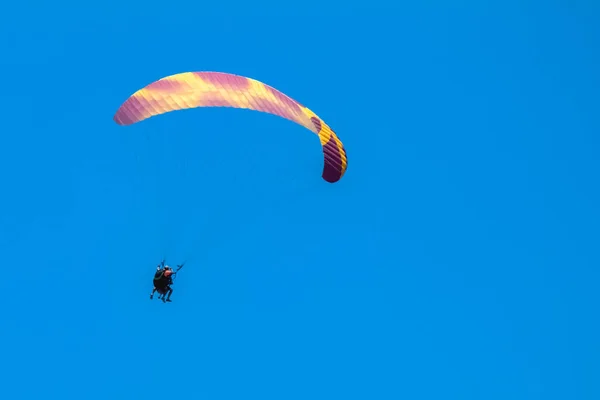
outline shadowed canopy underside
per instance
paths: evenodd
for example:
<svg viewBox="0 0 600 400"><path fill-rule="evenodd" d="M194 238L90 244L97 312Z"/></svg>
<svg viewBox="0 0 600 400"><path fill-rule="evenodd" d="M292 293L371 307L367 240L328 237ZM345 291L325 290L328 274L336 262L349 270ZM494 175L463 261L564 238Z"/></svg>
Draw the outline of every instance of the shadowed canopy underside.
<svg viewBox="0 0 600 400"><path fill-rule="evenodd" d="M139 122L153 116L177 110L201 107L228 107L249 109L276 115L292 121L303 126L319 136L324 155L324 167L322 176L327 182L334 183L341 179L347 168L346 152L342 143L335 133L328 125L309 109L275 89L263 83L246 77L220 72L186 72L165 77L137 91L126 100L117 111L114 117L115 122L121 125L128 125Z"/></svg>

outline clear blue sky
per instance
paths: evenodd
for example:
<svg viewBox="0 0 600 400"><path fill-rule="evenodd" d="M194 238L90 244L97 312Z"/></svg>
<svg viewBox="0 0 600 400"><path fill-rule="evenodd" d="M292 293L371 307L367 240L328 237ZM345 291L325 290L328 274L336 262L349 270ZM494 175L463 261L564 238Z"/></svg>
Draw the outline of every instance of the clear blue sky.
<svg viewBox="0 0 600 400"><path fill-rule="evenodd" d="M2 399L352 399L571 400L600 398L598 312L600 193L598 189L600 6L594 1L436 1L357 5L350 3L159 2L135 1L111 3L16 1L2 5L0 13L0 70L4 78L0 101L3 119L0 131L0 243L5 274L3 315L0 321ZM322 156L317 137L300 126L268 114L228 109L194 110L168 114L125 128L111 120L119 105L135 90L167 74L202 70L230 72L258 79L277 88L311 108L337 131L348 150L349 168L343 180L333 186L321 180ZM154 268L164 255L172 263L190 260L175 284L172 304L148 300Z"/></svg>

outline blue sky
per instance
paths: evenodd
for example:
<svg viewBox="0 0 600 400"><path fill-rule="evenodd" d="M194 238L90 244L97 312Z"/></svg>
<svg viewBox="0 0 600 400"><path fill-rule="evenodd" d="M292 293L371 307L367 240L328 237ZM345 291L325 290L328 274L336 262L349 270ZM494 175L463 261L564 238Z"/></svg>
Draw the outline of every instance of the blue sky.
<svg viewBox="0 0 600 400"><path fill-rule="evenodd" d="M95 5L85 2L12 2L0 11L0 70L4 78L0 101L3 117L0 139L0 244L5 271L4 314L0 322L2 398L13 399L441 399L599 399L598 246L600 217L598 175L599 8L593 1L483 1L398 3L257 3L145 2L135 1ZM242 110L208 109L172 113L129 127L116 126L111 116L133 91L167 74L203 70L228 72L253 77L277 88L311 108L337 131L348 151L349 169L343 180L333 186L321 180L322 156L317 138L302 127L270 115ZM174 287L173 304L149 300L153 270L163 256L171 263L189 260Z"/></svg>

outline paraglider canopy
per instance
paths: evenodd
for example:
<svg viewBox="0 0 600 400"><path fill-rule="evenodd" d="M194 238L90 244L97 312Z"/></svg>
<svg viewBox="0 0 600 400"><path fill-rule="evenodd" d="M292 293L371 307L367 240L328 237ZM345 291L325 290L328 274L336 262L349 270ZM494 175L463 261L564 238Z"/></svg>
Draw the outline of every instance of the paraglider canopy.
<svg viewBox="0 0 600 400"><path fill-rule="evenodd" d="M277 90L263 83L250 78L219 72L186 72L165 77L137 91L124 102L115 114L114 121L120 125L130 125L154 116L172 111L200 107L228 107L249 109L276 115L295 122L310 130L318 136L324 153L324 166L322 176L325 181L332 183L339 181L347 170L347 160L345 148L333 130L311 110Z"/></svg>

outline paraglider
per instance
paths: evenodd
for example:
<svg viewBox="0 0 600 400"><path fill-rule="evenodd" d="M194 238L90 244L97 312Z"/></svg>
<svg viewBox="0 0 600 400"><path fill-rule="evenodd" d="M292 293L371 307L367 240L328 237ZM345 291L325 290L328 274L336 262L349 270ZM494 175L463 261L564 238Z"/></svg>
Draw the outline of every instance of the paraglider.
<svg viewBox="0 0 600 400"><path fill-rule="evenodd" d="M273 114L292 121L310 130L319 137L324 157L324 165L322 176L325 181L332 183L339 181L347 170L347 160L345 148L335 132L320 118L306 107L277 90L254 79L222 72L186 72L165 77L150 84L131 95L120 107L114 116L115 122L120 125L130 125L154 116L178 110L202 107L227 107L248 109Z"/></svg>
<svg viewBox="0 0 600 400"><path fill-rule="evenodd" d="M272 87L253 79L228 73L218 72L185 72L164 77L134 92L118 109L113 118L118 125L131 125L155 116L178 110L207 107L225 107L247 109L276 115L299 124L318 136L324 157L322 178L329 183L338 182L345 174L348 162L345 148L335 132L318 116L308 108ZM175 272L163 262L157 268L153 281L153 288L150 298L151 300L157 291L162 302L171 302L173 278L183 265L179 265Z"/></svg>
<svg viewBox="0 0 600 400"><path fill-rule="evenodd" d="M171 286L173 283L173 278L176 274L183 266L185 263L178 265L175 272L169 265L165 265L164 259L157 267L153 280L153 288L150 297L152 301L155 292L159 292L159 299L165 302L171 302L170 298L173 292Z"/></svg>

